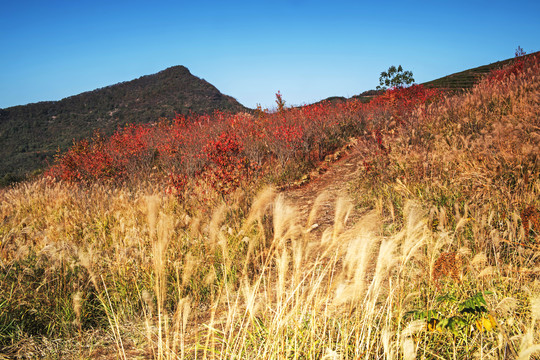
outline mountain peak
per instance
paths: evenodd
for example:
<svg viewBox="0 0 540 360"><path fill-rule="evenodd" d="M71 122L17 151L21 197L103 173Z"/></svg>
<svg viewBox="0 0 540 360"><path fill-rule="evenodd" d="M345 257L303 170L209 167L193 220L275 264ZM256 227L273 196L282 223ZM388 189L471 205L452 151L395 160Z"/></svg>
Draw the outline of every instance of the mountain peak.
<svg viewBox="0 0 540 360"><path fill-rule="evenodd" d="M7 108L0 110L0 142L4 145L0 150L0 178L8 173L21 174L44 167L47 161L51 161L57 150L67 150L74 140L90 137L96 129L108 136L119 127L131 123L147 123L154 122L161 118L173 118L176 113L210 113L217 110L231 112L247 111L247 109L233 98L223 94L210 83L191 74L188 68L178 64L156 73L65 98L59 101L49 101Z"/></svg>

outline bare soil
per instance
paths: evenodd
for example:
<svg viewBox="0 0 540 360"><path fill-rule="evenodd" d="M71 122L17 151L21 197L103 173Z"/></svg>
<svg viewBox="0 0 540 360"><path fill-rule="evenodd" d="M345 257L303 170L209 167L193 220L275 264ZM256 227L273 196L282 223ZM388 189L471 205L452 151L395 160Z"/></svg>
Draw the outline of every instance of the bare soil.
<svg viewBox="0 0 540 360"><path fill-rule="evenodd" d="M349 193L351 185L358 177L363 168L363 161L356 142L351 142L343 148L332 155L328 156L323 164L314 171L309 174L309 178L289 189L283 191L290 202L300 211L302 224L306 222L318 196L322 194L326 195L320 204L314 223L318 224L317 230L313 233L318 234L326 228L333 225L335 217L336 202L340 198L350 199ZM361 215L361 211L353 207L351 214L350 213L348 224L352 224Z"/></svg>

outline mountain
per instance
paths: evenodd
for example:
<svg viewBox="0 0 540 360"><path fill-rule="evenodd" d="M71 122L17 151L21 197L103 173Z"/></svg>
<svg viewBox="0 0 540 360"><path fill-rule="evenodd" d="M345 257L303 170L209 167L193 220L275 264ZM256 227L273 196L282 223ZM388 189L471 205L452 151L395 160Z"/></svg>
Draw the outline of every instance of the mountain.
<svg viewBox="0 0 540 360"><path fill-rule="evenodd" d="M157 121L160 117L173 118L176 113L210 113L216 110L229 112L250 111L231 97L223 94L211 84L191 74L187 68L182 66L175 66L155 74L76 95L57 101L42 102L0 109L0 179L4 178L4 182L43 168L51 161L57 152L67 150L75 140L90 137L97 128L106 135L110 135L120 126L130 123L147 123Z"/></svg>
<svg viewBox="0 0 540 360"><path fill-rule="evenodd" d="M477 67L469 69L420 84L429 88L436 88L448 91L462 91L470 89L486 75L495 70L500 69L516 60L516 57L512 58ZM369 90L357 95L351 97L360 100L364 102L368 102L374 97L382 93L384 91L376 90ZM329 102L333 103L338 102L343 102L348 100L346 97L334 96L322 100L316 103ZM522 56L525 58L540 53L539 51Z"/></svg>
<svg viewBox="0 0 540 360"><path fill-rule="evenodd" d="M516 60L516 57L481 66L445 76L422 84L426 87L432 88L436 88L453 91L460 91L470 89L481 79L492 71L499 69L511 63ZM540 52L536 52L531 54L525 55L521 58L532 56Z"/></svg>

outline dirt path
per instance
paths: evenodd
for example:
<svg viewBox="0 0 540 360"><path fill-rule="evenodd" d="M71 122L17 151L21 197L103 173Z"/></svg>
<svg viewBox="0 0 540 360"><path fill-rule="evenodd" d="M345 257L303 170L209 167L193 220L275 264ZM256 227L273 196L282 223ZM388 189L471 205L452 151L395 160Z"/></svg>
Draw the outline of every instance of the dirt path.
<svg viewBox="0 0 540 360"><path fill-rule="evenodd" d="M311 172L310 181L305 184L289 190L285 190L286 198L296 207L300 210L302 223L306 223L309 214L314 205L316 199L322 192L327 195L321 203L315 221L319 225L317 233L332 225L334 221L336 202L340 197L344 198L348 198L349 184L353 181L358 178L359 173L363 168L363 163L356 143L350 143L347 148L335 154L342 154L342 156L338 161L328 162L319 171ZM353 209L348 222L350 224L360 216L358 209ZM323 173L314 176L319 172Z"/></svg>

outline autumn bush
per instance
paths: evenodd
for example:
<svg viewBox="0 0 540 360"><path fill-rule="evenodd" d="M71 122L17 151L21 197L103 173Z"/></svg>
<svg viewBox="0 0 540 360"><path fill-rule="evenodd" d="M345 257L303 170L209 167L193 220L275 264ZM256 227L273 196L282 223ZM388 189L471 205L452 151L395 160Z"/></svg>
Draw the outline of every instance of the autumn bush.
<svg viewBox="0 0 540 360"><path fill-rule="evenodd" d="M78 142L66 153L58 155L56 164L47 171L47 176L65 181L88 183L96 182L131 183L150 178L154 181L161 181L164 188L173 187L178 194L183 192L182 188L199 180L211 182L215 190L222 195L228 194L244 182L269 175L284 182L295 180L283 175L290 166L299 161L315 164L346 143L350 138L399 126L411 121L412 110L419 111L440 97L439 92L416 85L409 88L391 89L367 105L355 99L339 104L324 103L286 109L280 93L278 99L282 107L277 112L259 111L255 116L247 113L231 114L216 112L211 115L178 115L172 120L163 119L153 124L124 126L108 139L96 134L93 139Z"/></svg>
<svg viewBox="0 0 540 360"><path fill-rule="evenodd" d="M479 246L478 241L470 235L473 227L486 225L484 232L492 225L474 223L487 216L499 229L507 234L497 240L493 252L506 252L511 258L512 250L507 247L509 241L513 244L522 243L522 234L514 231L521 211L532 204L538 208L537 186L540 175L538 121L539 104L535 99L539 86L540 60L538 56L513 64L488 76L469 92L461 95L443 97L427 106L414 109L411 113L410 126L404 126L398 131L383 129L373 136L373 140L361 139L361 149L366 166L357 183L357 192L370 201L381 196L390 201L395 208L401 208L404 200L414 194L433 207L433 213L444 212L452 215L449 220L456 226L464 216L469 219L463 236L470 246Z"/></svg>

